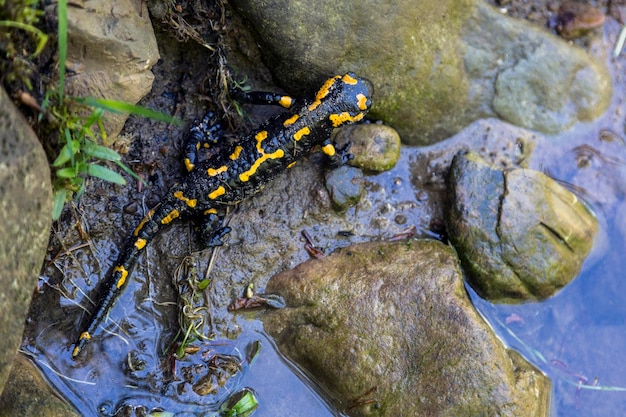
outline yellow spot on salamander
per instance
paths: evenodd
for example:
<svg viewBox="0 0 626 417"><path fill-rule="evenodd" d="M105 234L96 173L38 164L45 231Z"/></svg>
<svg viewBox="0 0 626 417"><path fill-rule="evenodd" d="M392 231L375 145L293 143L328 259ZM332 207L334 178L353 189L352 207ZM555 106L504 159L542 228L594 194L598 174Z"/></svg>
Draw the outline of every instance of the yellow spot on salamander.
<svg viewBox="0 0 626 417"><path fill-rule="evenodd" d="M213 214L217 214L217 210L213 208L206 210L202 213L205 215Z"/></svg>
<svg viewBox="0 0 626 417"><path fill-rule="evenodd" d="M286 127L293 125L298 119L300 115L296 114L294 115L283 122L283 126Z"/></svg>
<svg viewBox="0 0 626 417"><path fill-rule="evenodd" d="M257 140L257 149L259 149L260 148L259 152L263 152L263 150L260 146L261 142L267 138L268 134L268 132L264 130L259 132L255 135L255 139Z"/></svg>
<svg viewBox="0 0 626 417"><path fill-rule="evenodd" d="M147 214L141 221L134 231L133 234L134 236L138 236L138 234L145 224L151 219L154 214L154 209L150 209Z"/></svg>
<svg viewBox="0 0 626 417"><path fill-rule="evenodd" d="M325 98L329 93L332 87L341 76L338 75L331 78L327 79L320 89L317 93L314 102L309 105L308 109L311 111L315 110L321 104L321 100Z"/></svg>
<svg viewBox="0 0 626 417"><path fill-rule="evenodd" d="M296 141L297 141L301 140L304 135L309 135L311 132L309 128L310 127L305 126L297 131L293 136Z"/></svg>
<svg viewBox="0 0 626 417"><path fill-rule="evenodd" d="M346 74L342 77L342 81L347 84L354 85L356 85L358 81L353 77L348 74Z"/></svg>
<svg viewBox="0 0 626 417"><path fill-rule="evenodd" d="M143 249L146 246L147 242L146 240L142 238L138 238L136 242L135 243L136 248L139 250Z"/></svg>
<svg viewBox="0 0 626 417"><path fill-rule="evenodd" d="M227 166L224 165L216 169L212 168L210 168L207 170L207 174L210 176L215 176L223 172L227 171Z"/></svg>
<svg viewBox="0 0 626 417"><path fill-rule="evenodd" d="M243 150L242 146L238 146L240 145L236 146L234 152L228 157L232 160L237 160L240 155L242 150Z"/></svg>
<svg viewBox="0 0 626 417"><path fill-rule="evenodd" d="M288 165L287 166L288 169L293 167L296 163L296 161L293 162Z"/></svg>
<svg viewBox="0 0 626 417"><path fill-rule="evenodd" d="M353 117L347 112L343 112L339 114L330 114L329 118L333 126L334 127L338 127L345 123L350 123L359 121L363 119L364 115L362 112Z"/></svg>
<svg viewBox="0 0 626 417"><path fill-rule="evenodd" d="M266 139L268 135L268 131L261 131L254 136L257 141L256 147L260 157L256 159L250 168L246 171L240 174L239 177L240 181L245 182L249 180L251 176L255 174L257 170L261 165L264 162L269 159L279 159L284 157L284 152L282 149L278 149L270 154L266 154L264 149L262 146L262 142Z"/></svg>
<svg viewBox="0 0 626 417"><path fill-rule="evenodd" d="M367 102L368 98L364 95L359 93L356 97L357 99L357 103L360 110L367 110Z"/></svg>
<svg viewBox="0 0 626 417"><path fill-rule="evenodd" d="M120 277L117 282L116 286L118 289L122 287L125 283L128 276L128 271L121 265L114 268L114 272L120 272Z"/></svg>
<svg viewBox="0 0 626 417"><path fill-rule="evenodd" d="M91 337L90 333L86 332L82 332L79 338L79 340L90 340L91 338Z"/></svg>
<svg viewBox="0 0 626 417"><path fill-rule="evenodd" d="M293 103L293 99L291 97L287 96L282 96L279 101L278 104L285 108L290 108Z"/></svg>
<svg viewBox="0 0 626 417"><path fill-rule="evenodd" d="M176 209L174 209L166 216L161 220L161 223L165 225L168 224L175 219L179 217L180 214L178 210Z"/></svg>
<svg viewBox="0 0 626 417"><path fill-rule="evenodd" d="M225 189L223 186L219 186L218 188L209 194L208 195L209 198L211 199L215 199L225 193Z"/></svg>
<svg viewBox="0 0 626 417"><path fill-rule="evenodd" d="M195 165L192 163L191 162L189 158L185 158L184 161L185 166L188 172L191 172L193 169Z"/></svg>
<svg viewBox="0 0 626 417"><path fill-rule="evenodd" d="M196 142L196 145L195 146L197 151L201 148L201 144L200 142Z"/></svg>
<svg viewBox="0 0 626 417"><path fill-rule="evenodd" d="M331 144L327 144L321 148L324 154L331 157L335 155L336 151L335 152L335 147Z"/></svg>
<svg viewBox="0 0 626 417"><path fill-rule="evenodd" d="M185 202L190 208L194 208L197 204L197 200L195 199L190 199L184 196L181 190L174 192L174 197L180 200Z"/></svg>

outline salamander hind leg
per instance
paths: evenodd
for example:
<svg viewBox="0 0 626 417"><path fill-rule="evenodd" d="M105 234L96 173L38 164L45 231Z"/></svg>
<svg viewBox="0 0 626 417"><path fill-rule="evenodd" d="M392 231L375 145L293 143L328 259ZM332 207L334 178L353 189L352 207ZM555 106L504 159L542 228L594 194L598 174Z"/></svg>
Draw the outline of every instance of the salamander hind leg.
<svg viewBox="0 0 626 417"><path fill-rule="evenodd" d="M210 248L223 245L223 238L230 232L231 228L226 226L223 226L224 216L219 214L214 209L210 209L202 218L197 221L199 238L201 245L205 248Z"/></svg>

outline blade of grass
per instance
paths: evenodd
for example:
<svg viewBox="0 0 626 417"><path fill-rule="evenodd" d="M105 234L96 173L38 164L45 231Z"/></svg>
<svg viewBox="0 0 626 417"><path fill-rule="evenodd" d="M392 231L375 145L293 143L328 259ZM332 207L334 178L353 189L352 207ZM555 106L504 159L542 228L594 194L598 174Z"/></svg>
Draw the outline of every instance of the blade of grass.
<svg viewBox="0 0 626 417"><path fill-rule="evenodd" d="M58 188L54 193L53 199L52 220L55 221L59 218L62 212L66 199L66 188Z"/></svg>
<svg viewBox="0 0 626 417"><path fill-rule="evenodd" d="M59 102L63 102L66 63L67 55L67 0L58 0L57 6L58 8L58 49L59 71L59 82L58 86Z"/></svg>
<svg viewBox="0 0 626 417"><path fill-rule="evenodd" d="M181 120L173 116L154 110L144 107L135 105L125 102L116 100L95 98L93 97L88 97L84 98L76 98L76 100L86 105L115 113L128 113L164 122L178 125L183 124Z"/></svg>
<svg viewBox="0 0 626 417"><path fill-rule="evenodd" d="M147 185L146 181L142 178L139 176L126 165L120 161L116 161L117 165L125 172L130 175L134 178L139 181L145 186Z"/></svg>
<svg viewBox="0 0 626 417"><path fill-rule="evenodd" d="M65 144L60 151L58 156L52 164L53 167L57 167L61 166L72 159L72 156L79 150L80 146L79 142L76 140L71 140Z"/></svg>

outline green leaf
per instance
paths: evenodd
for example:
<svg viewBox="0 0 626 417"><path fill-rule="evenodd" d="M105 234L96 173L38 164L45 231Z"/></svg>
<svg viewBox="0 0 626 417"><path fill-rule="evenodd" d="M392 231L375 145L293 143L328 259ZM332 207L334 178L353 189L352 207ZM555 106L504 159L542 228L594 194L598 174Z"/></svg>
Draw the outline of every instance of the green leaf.
<svg viewBox="0 0 626 417"><path fill-rule="evenodd" d="M78 170L76 166L71 166L73 167L70 167L59 169L55 172L56 176L62 178L75 178L78 174Z"/></svg>
<svg viewBox="0 0 626 417"><path fill-rule="evenodd" d="M54 221L58 220L62 212L66 199L66 188L61 188L54 192L53 200L52 219Z"/></svg>
<svg viewBox="0 0 626 417"><path fill-rule="evenodd" d="M61 166L71 160L73 156L79 151L80 145L79 141L75 140L70 140L62 147L57 157L51 166L57 167Z"/></svg>
<svg viewBox="0 0 626 417"><path fill-rule="evenodd" d="M125 179L121 175L114 171L106 167L100 165L94 164L87 164L87 173L92 176L102 179L109 182L121 185L125 185L126 183Z"/></svg>
<svg viewBox="0 0 626 417"><path fill-rule="evenodd" d="M211 282L211 280L209 279L204 279L198 282L198 288L199 290L203 290L207 288Z"/></svg>
<svg viewBox="0 0 626 417"><path fill-rule="evenodd" d="M220 409L222 415L226 417L246 417L251 415L255 411L258 406L258 401L255 396L253 390L249 388L243 388L242 390L234 394L224 403Z"/></svg>
<svg viewBox="0 0 626 417"><path fill-rule="evenodd" d="M87 140L83 146L83 152L88 155L98 159L112 161L116 162L121 161L121 156L115 151L111 149L104 146L99 145L91 141Z"/></svg>

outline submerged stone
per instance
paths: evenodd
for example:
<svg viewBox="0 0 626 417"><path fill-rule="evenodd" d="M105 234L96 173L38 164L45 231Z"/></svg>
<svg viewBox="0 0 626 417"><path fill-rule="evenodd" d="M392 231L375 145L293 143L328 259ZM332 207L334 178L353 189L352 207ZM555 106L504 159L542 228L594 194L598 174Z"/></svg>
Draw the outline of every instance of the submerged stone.
<svg viewBox="0 0 626 417"><path fill-rule="evenodd" d="M502 170L494 168L473 152L458 154L453 160L448 179L447 227L450 240L454 245L468 273L468 279L473 288L483 297L492 301L509 302L547 298L566 285L578 274L583 262L591 250L598 225L594 216L575 195L541 172L525 169L514 169Z"/></svg>
<svg viewBox="0 0 626 417"><path fill-rule="evenodd" d="M508 416L543 416L548 414L549 380L518 356L507 351L475 310L467 296L455 253L450 247L434 240L412 240L398 243L365 243L351 246L322 259L311 260L271 278L266 291L283 295L288 305L284 310L274 311L263 316L265 328L276 340L281 351L320 382L342 412L351 416L430 416L439 415L472 416L478 414Z"/></svg>

